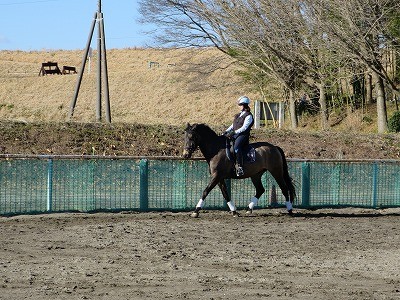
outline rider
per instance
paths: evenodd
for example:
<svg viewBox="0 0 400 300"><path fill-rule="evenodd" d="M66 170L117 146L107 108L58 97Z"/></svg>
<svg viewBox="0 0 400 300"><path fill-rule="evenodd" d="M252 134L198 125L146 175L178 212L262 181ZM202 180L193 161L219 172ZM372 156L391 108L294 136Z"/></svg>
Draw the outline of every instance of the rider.
<svg viewBox="0 0 400 300"><path fill-rule="evenodd" d="M243 149L249 144L250 130L254 123L254 119L249 107L250 99L246 96L241 96L237 101L240 108L240 113L236 114L233 121L232 125L225 131L224 135L229 138L233 137L235 141L234 144L234 148L236 159L236 175L241 176L244 174L243 169Z"/></svg>

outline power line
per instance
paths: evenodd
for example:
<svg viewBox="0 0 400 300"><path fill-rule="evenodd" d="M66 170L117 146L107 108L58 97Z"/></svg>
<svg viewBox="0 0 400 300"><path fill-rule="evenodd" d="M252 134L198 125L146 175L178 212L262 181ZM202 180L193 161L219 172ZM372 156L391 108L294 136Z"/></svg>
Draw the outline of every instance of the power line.
<svg viewBox="0 0 400 300"><path fill-rule="evenodd" d="M50 2L57 2L62 0L37 0L35 1L30 1L18 2L4 3L0 3L0 6L10 6L14 5L31 4L41 3Z"/></svg>

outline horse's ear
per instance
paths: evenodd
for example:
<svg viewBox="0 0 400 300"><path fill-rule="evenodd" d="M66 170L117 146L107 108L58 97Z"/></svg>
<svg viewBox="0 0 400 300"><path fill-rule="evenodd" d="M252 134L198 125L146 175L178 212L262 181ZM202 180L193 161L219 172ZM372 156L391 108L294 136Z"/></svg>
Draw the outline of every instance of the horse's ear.
<svg viewBox="0 0 400 300"><path fill-rule="evenodd" d="M185 131L189 130L191 127L190 123L187 123L187 125Z"/></svg>

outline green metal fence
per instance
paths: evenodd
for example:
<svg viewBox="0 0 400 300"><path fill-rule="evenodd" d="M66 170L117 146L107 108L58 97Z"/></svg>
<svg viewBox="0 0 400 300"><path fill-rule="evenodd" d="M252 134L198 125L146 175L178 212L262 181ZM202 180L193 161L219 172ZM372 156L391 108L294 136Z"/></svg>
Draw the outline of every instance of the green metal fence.
<svg viewBox="0 0 400 300"><path fill-rule="evenodd" d="M5 155L0 158L0 215L25 214L49 212L115 210L127 210L148 211L165 210L180 211L193 209L209 181L208 166L204 160L183 160L172 158L96 157L37 156L26 157ZM295 183L297 191L296 207L339 207L346 206L375 208L382 207L400 207L400 161L332 161L288 160L289 171ZM254 192L254 187L249 179L228 181L228 187L232 198L239 208L245 208ZM215 188L206 199L206 209L220 209L226 207L219 189ZM259 203L259 207L269 207L271 189L277 185L268 173L262 178L266 191ZM277 187L277 203L282 206L285 200Z"/></svg>

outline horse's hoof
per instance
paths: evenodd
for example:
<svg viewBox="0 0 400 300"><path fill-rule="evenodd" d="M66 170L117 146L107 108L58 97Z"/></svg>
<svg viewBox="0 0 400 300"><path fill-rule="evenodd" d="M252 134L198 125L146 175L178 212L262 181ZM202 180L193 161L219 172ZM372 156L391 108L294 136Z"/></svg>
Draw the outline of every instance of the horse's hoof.
<svg viewBox="0 0 400 300"><path fill-rule="evenodd" d="M247 208L246 210L246 214L252 214L253 213L253 209Z"/></svg>
<svg viewBox="0 0 400 300"><path fill-rule="evenodd" d="M293 215L293 212L291 208L290 210L288 210L289 215Z"/></svg>
<svg viewBox="0 0 400 300"><path fill-rule="evenodd" d="M199 217L199 213L197 212L193 212L191 215L192 218L198 218Z"/></svg>
<svg viewBox="0 0 400 300"><path fill-rule="evenodd" d="M233 217L240 217L240 214L236 211L232 211L231 213Z"/></svg>

